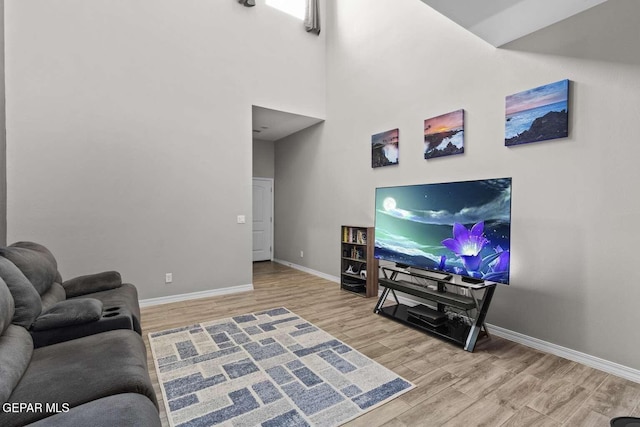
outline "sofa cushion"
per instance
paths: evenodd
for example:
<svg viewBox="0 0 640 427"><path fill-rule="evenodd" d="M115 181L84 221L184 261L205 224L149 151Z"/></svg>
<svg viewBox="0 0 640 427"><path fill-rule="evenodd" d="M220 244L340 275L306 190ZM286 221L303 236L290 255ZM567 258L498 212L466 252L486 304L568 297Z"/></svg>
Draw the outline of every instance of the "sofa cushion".
<svg viewBox="0 0 640 427"><path fill-rule="evenodd" d="M62 427L77 426L110 427L114 426L123 427L160 427L161 423L157 409L149 399L143 395L132 393L126 393L107 397L90 402L74 408L66 413L60 413L43 419L30 425L30 427Z"/></svg>
<svg viewBox="0 0 640 427"><path fill-rule="evenodd" d="M35 321L31 329L35 331L39 331L97 321L101 318L103 306L102 302L96 299L90 298L77 298L77 299L61 301L42 313Z"/></svg>
<svg viewBox="0 0 640 427"><path fill-rule="evenodd" d="M67 298L85 295L85 294L113 289L120 287L122 283L121 275L115 271L107 271L104 272L80 276L64 281L62 284L65 290Z"/></svg>
<svg viewBox="0 0 640 427"><path fill-rule="evenodd" d="M6 283L13 297L15 308L15 312L11 323L28 328L29 328L40 313L42 308L40 296L29 280L25 276L20 269L9 260L0 256L0 276Z"/></svg>
<svg viewBox="0 0 640 427"><path fill-rule="evenodd" d="M54 282L57 272L56 266L50 262L46 255L41 252L26 248L9 246L0 248L0 255L14 263L29 280L40 296L47 291Z"/></svg>
<svg viewBox="0 0 640 427"><path fill-rule="evenodd" d="M57 269L57 262L55 258L51 252L44 246L40 244L33 242L25 241L22 241L11 244L10 247L23 248L30 249L40 253Z"/></svg>
<svg viewBox="0 0 640 427"><path fill-rule="evenodd" d="M15 388L20 381L28 366L32 356L33 348L31 337L25 329L19 326L10 325L0 337L0 405L8 401ZM0 425L4 425L1 421Z"/></svg>
<svg viewBox="0 0 640 427"><path fill-rule="evenodd" d="M8 328L12 321L14 314L14 301L9 289L3 279L0 276L0 336Z"/></svg>
<svg viewBox="0 0 640 427"><path fill-rule="evenodd" d="M103 314L101 318L96 321L43 330L31 330L29 331L33 340L34 348L42 347L87 336L118 329L133 330L133 319L131 313L124 307L104 309Z"/></svg>
<svg viewBox="0 0 640 427"><path fill-rule="evenodd" d="M41 295L42 309L43 312L47 311L50 308L61 301L64 301L66 298L66 293L64 289L60 283L54 282L48 291Z"/></svg>
<svg viewBox="0 0 640 427"><path fill-rule="evenodd" d="M72 408L97 399L121 393L138 393L146 396L157 406L157 402L147 368L145 347L141 337L131 330L115 330L72 340L40 348L34 351L29 368L25 373L10 397L9 402L33 403L38 402L58 403L59 407L65 402ZM23 425L44 418L51 414L26 412L9 414L0 412L0 425L5 426Z"/></svg>

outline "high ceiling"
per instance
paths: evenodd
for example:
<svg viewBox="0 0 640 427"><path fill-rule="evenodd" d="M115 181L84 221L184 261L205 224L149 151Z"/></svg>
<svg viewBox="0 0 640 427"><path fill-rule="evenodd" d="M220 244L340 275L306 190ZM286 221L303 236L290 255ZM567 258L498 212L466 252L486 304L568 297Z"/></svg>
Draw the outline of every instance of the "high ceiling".
<svg viewBox="0 0 640 427"><path fill-rule="evenodd" d="M609 62L625 64L636 66L640 65L640 50L637 45L640 40L640 26L637 21L640 14L640 0L611 0L569 18L502 46L502 49L509 50L584 59L591 61Z"/></svg>
<svg viewBox="0 0 640 427"><path fill-rule="evenodd" d="M426 4L494 46L498 47L582 12L608 0L421 0Z"/></svg>
<svg viewBox="0 0 640 427"><path fill-rule="evenodd" d="M640 0L424 0L420 0L426 4L496 47L550 54L598 59L636 64L640 64L640 55L636 45L640 37L640 27L636 22L640 12ZM275 141L318 123L323 119L253 106L253 137L260 140ZM621 45L628 45L628 49L612 49ZM621 57L620 51L627 53ZM611 27L610 22L617 22Z"/></svg>

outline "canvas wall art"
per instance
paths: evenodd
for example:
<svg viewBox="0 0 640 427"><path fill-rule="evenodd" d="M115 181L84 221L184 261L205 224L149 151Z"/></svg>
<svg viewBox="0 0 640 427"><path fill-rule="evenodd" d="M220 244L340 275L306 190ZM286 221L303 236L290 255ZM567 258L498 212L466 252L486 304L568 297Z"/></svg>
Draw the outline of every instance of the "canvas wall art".
<svg viewBox="0 0 640 427"><path fill-rule="evenodd" d="M425 120L424 123L424 158L427 159L438 157L464 153L464 110L460 109L449 113Z"/></svg>
<svg viewBox="0 0 640 427"><path fill-rule="evenodd" d="M511 95L506 97L505 130L505 145L509 146L566 137L568 136L568 112L569 80L563 80Z"/></svg>
<svg viewBox="0 0 640 427"><path fill-rule="evenodd" d="M373 135L372 136L372 168L375 168L385 166L394 165L399 163L399 129L395 129Z"/></svg>

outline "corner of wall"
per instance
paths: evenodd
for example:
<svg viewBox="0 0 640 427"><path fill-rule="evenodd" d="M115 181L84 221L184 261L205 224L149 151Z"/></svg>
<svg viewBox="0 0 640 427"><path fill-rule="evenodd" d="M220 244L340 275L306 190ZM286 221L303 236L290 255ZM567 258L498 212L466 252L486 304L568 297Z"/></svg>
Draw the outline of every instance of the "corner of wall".
<svg viewBox="0 0 640 427"><path fill-rule="evenodd" d="M6 133L5 82L4 39L4 0L0 0L0 105L0 195L0 245L6 245L7 223L6 217L7 212L6 205L7 207L6 168L7 164L6 159Z"/></svg>

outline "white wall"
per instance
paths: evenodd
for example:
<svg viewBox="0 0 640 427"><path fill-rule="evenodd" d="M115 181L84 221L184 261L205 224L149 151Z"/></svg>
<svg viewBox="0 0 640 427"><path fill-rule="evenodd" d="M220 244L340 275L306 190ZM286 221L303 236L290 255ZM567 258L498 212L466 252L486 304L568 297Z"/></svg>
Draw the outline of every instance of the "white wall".
<svg viewBox="0 0 640 427"><path fill-rule="evenodd" d="M253 177L270 178L274 178L275 174L275 161L274 157L275 155L274 142L256 139L253 139Z"/></svg>
<svg viewBox="0 0 640 427"><path fill-rule="evenodd" d="M374 225L374 191L375 187L513 176L511 285L498 288L487 322L639 370L636 345L640 340L640 273L636 264L640 202L635 185L639 181L640 131L636 123L639 116L640 55L625 38L606 45L585 46L561 31L548 41L556 46L568 41L569 49L551 54L494 48L416 0L329 1L327 52L327 122L280 141L276 146L276 257L335 276L339 275L339 225ZM572 81L570 138L507 148L504 144L504 96L566 78ZM466 111L465 154L424 161L422 120L462 108ZM371 169L370 135L394 128L400 128L400 165ZM622 0L602 5L618 12L594 17L596 35L618 27L617 18L638 17L640 6L635 0ZM630 29L636 42L640 37L637 25ZM299 250L305 250L305 259L299 258Z"/></svg>
<svg viewBox="0 0 640 427"><path fill-rule="evenodd" d="M323 118L325 114L325 39L304 32L301 21L267 6L260 0L255 8L245 8L235 1L175 0L31 0L6 1L6 89L7 97L8 241L33 240L48 246L58 259L63 278L106 269L119 269L125 279L137 285L142 299L251 283L251 226L236 224L236 215L244 214L251 225L252 128L250 107L254 104ZM174 285L164 285L164 272L173 272Z"/></svg>

